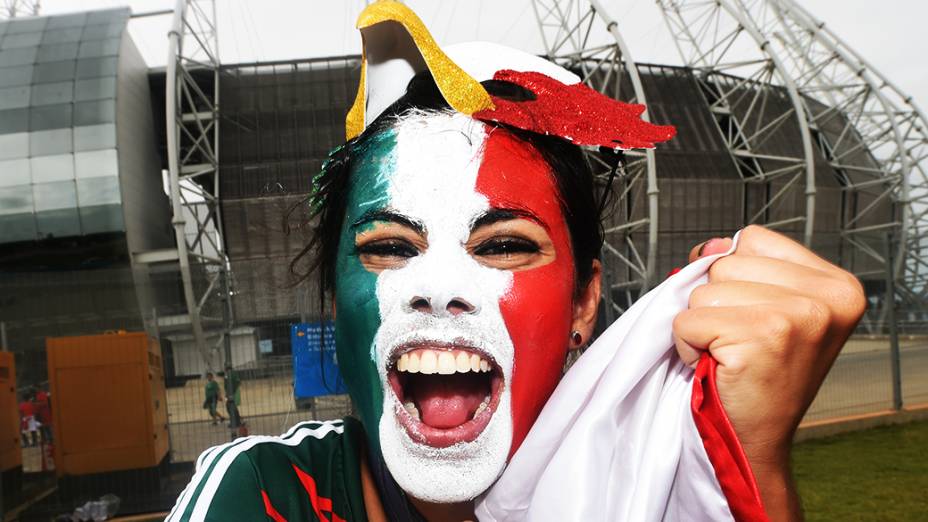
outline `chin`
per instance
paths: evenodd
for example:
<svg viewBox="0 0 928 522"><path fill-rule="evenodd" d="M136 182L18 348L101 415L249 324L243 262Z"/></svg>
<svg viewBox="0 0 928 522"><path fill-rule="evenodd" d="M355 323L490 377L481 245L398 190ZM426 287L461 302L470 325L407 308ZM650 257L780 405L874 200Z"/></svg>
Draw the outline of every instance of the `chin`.
<svg viewBox="0 0 928 522"><path fill-rule="evenodd" d="M379 423L379 437L382 454L389 471L402 489L417 499L435 503L450 503L474 499L488 489L504 470L512 441L513 426L509 385L512 367L512 343L503 328L490 328L491 335L473 335L477 329L459 329L447 324L440 328L414 329L412 334L395 336L389 335L390 327L380 330L382 343L378 348L384 396L383 414Z"/></svg>
<svg viewBox="0 0 928 522"><path fill-rule="evenodd" d="M384 460L397 483L408 494L418 499L434 503L449 503L467 501L476 498L490 487L504 470L511 442L512 426L511 418L508 414L509 404L508 392L500 400L497 412L474 440L467 442L459 442L443 447L436 447L417 441L398 418L408 414L405 408L397 403L381 419L379 433Z"/></svg>

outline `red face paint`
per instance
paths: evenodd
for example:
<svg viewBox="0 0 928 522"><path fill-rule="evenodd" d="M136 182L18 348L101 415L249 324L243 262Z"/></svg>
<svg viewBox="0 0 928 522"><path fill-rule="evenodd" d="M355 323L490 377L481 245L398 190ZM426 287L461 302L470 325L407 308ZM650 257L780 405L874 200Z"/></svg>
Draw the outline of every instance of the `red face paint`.
<svg viewBox="0 0 928 522"><path fill-rule="evenodd" d="M524 209L537 216L546 227L554 245L556 256L554 261L540 267L514 272L512 289L500 299L500 309L514 347L514 360L511 387L513 438L509 456L519 447L560 378L568 346L572 315L575 272L569 234L560 204L554 179L549 166L535 149L504 130L496 129L488 137L483 160L477 177L476 190L487 197L491 207Z"/></svg>

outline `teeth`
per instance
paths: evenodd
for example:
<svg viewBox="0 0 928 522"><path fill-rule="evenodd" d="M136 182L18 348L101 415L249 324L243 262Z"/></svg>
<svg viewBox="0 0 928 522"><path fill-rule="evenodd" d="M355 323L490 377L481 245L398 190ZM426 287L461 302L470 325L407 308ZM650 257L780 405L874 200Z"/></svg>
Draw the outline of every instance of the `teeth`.
<svg viewBox="0 0 928 522"><path fill-rule="evenodd" d="M406 402L404 405L404 409L414 418L417 420L421 420L420 418L420 414L417 408L413 402Z"/></svg>
<svg viewBox="0 0 928 522"><path fill-rule="evenodd" d="M438 354L438 373L444 375L448 375L456 373L456 364L455 359L451 352L443 351Z"/></svg>
<svg viewBox="0 0 928 522"><path fill-rule="evenodd" d="M488 407L489 403L489 397L486 397L481 403L475 411L474 416L475 417L477 416Z"/></svg>
<svg viewBox="0 0 928 522"><path fill-rule="evenodd" d="M455 359L456 367L457 372L464 373L468 373L471 369L470 356L466 352L460 351Z"/></svg>
<svg viewBox="0 0 928 522"><path fill-rule="evenodd" d="M456 373L466 373L470 372L483 373L491 371L493 367L489 360L483 358L477 354L462 350L449 350L416 349L403 354L396 360L395 367L398 372L448 375Z"/></svg>
<svg viewBox="0 0 928 522"><path fill-rule="evenodd" d="M438 359L435 351L429 350L424 350L420 356L419 371L424 374L433 374L437 372Z"/></svg>

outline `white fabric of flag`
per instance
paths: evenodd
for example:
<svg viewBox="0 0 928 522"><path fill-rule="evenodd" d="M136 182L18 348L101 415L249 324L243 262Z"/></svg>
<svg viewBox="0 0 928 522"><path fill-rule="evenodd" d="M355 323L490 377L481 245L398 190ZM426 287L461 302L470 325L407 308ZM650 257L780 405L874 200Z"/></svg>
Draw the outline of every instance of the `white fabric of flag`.
<svg viewBox="0 0 928 522"><path fill-rule="evenodd" d="M675 315L686 309L691 291L708 280L708 269L715 260L734 251L738 237L729 252L696 260L643 296L590 346L563 378L519 450L495 485L479 501L476 512L480 521L661 521L725 521L734 519L696 427L690 407L695 372L681 361L674 347L671 328Z"/></svg>

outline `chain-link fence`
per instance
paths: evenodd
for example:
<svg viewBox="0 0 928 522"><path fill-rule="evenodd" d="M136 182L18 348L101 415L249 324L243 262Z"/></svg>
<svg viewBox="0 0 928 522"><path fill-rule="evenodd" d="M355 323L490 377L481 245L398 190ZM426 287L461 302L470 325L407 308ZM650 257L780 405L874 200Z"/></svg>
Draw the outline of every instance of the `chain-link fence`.
<svg viewBox="0 0 928 522"><path fill-rule="evenodd" d="M91 344L74 344L71 364L54 360L47 349L55 340L119 330L143 332L143 320L127 298L137 292L129 270L111 268L70 272L67 278L45 277L37 273L22 273L3 278L2 330L5 347L15 361L15 370L0 359L0 379L17 377L13 390L1 403L6 410L0 417L8 421L2 433L17 440L3 447L16 455L3 473L3 510L27 520L48 520L111 492L121 499L121 513L168 511L193 472L195 460L205 449L245 435L278 435L300 420L336 419L353 413L347 395L301 396L298 390L306 381L324 393L338 383L322 382L318 373L327 363L319 344L309 350L310 366L305 366L305 349L294 336L320 324L304 284L276 289L278 293L289 293L297 305L293 317L237 317L227 338L214 333L204 351L195 346L189 334L175 324L156 328L160 341L141 364L148 369L134 378L128 359L116 357L107 363ZM894 406L890 337L860 334L848 342L807 415L807 423L886 410ZM928 403L928 336L904 335L900 339L901 397L905 405ZM158 435L159 426L152 424L140 429L132 423L139 412L154 418L162 406L166 412L167 452L148 456L147 465L116 466L110 456ZM247 299L249 290L266 283L261 274L241 272L234 275L233 299ZM166 286L180 285L178 277L161 274L155 280ZM92 368L90 377L73 377ZM114 333L109 337L128 338L132 335ZM87 457L76 467L75 457ZM148 384L161 379L162 387ZM206 378L212 372L214 385Z"/></svg>
<svg viewBox="0 0 928 522"><path fill-rule="evenodd" d="M0 276L0 344L11 356L0 356L0 462L3 514L27 520L48 520L111 493L120 498L120 513L166 512L192 475L197 456L206 449L244 435L278 435L301 420L339 418L353 413L348 397L337 392L337 379L318 377L335 362L312 333L326 329L315 288L292 275L287 265L305 245L309 224L300 222L301 212L286 235L280 221L306 194L328 151L343 140L343 118L355 91L360 70L358 56L304 61L223 66L221 80L220 183L223 243L230 259L228 277L231 323L215 322L218 310L204 310L206 342L198 347L191 334L180 277L174 264L133 265L125 234L100 234L76 238L50 238L26 247L5 245ZM659 121L678 122L681 134L658 153L661 172L661 238L656 253L656 274L663 274L679 264L691 245L714 235L728 235L777 185L756 184L746 190L712 126L712 115L686 69L653 66L644 75L651 111ZM848 343L805 419L812 422L886 410L902 404L928 403L928 337L923 315L900 317L899 372L895 372L890 337L877 335L885 324L874 305L870 326ZM647 206L645 189L630 173L615 182L625 196L616 207L614 226L644 219ZM630 305L639 290L630 264L615 255L606 259L614 306ZM816 231L815 250L860 272L869 266L844 254L836 227ZM843 189L823 173L817 206L822 215L837 215ZM633 260L647 250L642 236L630 236L623 242L610 237L614 252ZM193 268L193 284L200 296L216 274ZM875 305L886 292L879 277L863 281ZM162 92L164 77L151 73L152 93ZM133 340L132 331L159 339L155 345ZM799 205L806 196L798 189L791 192L788 205ZM154 100L155 123L164 122L163 104ZM123 331L89 340L78 337Z"/></svg>
<svg viewBox="0 0 928 522"><path fill-rule="evenodd" d="M0 398L4 426L0 426L3 499L2 509L7 516L18 514L22 520L48 520L112 493L121 499L120 513L162 512L168 510L192 474L196 458L206 449L244 435L279 435L299 421L337 419L352 414L351 403L332 371L331 331L326 337L326 351L313 333L325 325L311 312L305 284L275 288L274 293L295 303L291 317L247 316L255 301L252 289L271 284L262 273L236 272L232 298L248 305L235 307L241 314L225 336L222 329L213 329L204 347L196 347L188 326L177 321L176 299L182 282L178 273L168 270L136 278L138 270L111 267L56 274L25 272L0 275L2 342L11 363L0 357L0 379L10 383ZM150 295L170 296L152 312L142 314L135 298L140 282L149 285L148 302L160 303Z"/></svg>

